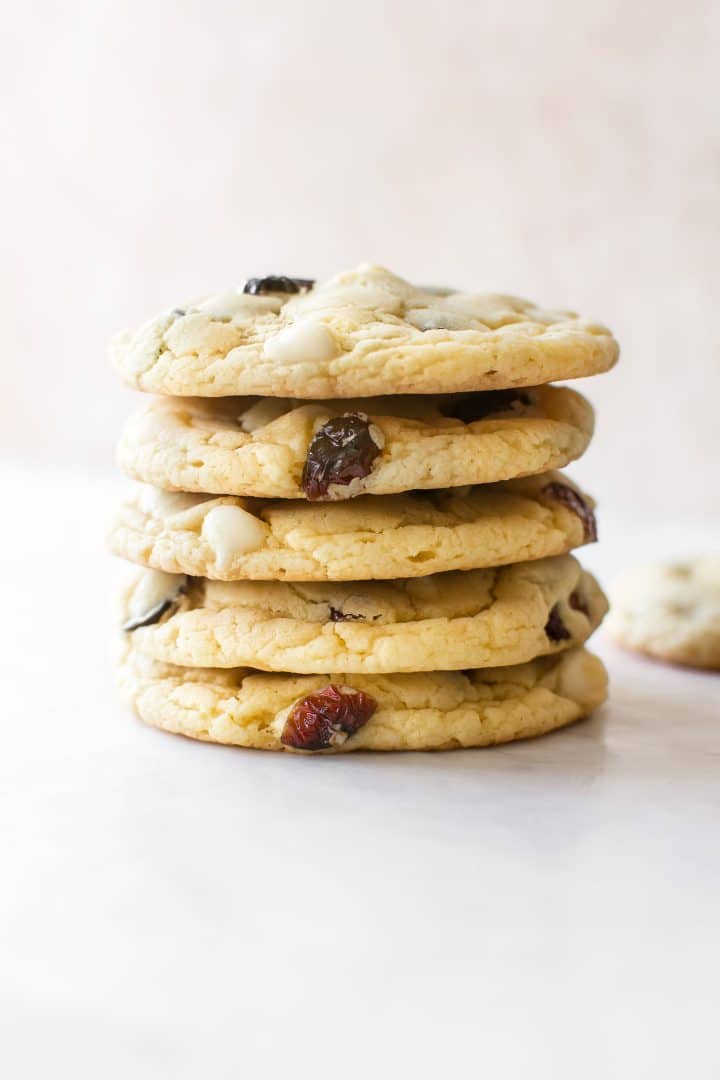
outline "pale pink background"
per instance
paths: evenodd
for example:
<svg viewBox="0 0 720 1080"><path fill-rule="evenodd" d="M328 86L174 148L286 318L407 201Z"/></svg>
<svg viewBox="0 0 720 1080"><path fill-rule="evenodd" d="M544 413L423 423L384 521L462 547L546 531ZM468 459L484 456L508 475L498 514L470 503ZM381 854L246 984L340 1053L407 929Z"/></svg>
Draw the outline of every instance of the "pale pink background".
<svg viewBox="0 0 720 1080"><path fill-rule="evenodd" d="M319 277L368 258L418 280L513 291L552 305L574 306L609 323L623 342L623 364L613 375L581 385L600 409L597 441L575 473L609 505L720 515L718 404L720 400L720 170L719 101L720 4L713 2L518 0L511 3L307 0L67 2L5 5L0 73L3 113L2 393L0 397L0 450L4 456L106 465L129 399L108 372L104 345L113 331L183 299L266 271Z"/></svg>

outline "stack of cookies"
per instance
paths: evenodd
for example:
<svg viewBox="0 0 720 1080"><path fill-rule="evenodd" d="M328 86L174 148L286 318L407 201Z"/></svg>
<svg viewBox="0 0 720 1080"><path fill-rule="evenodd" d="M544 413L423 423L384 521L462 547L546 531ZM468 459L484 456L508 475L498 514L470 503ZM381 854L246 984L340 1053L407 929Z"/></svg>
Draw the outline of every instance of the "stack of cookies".
<svg viewBox="0 0 720 1080"><path fill-rule="evenodd" d="M584 645L607 611L603 591L569 552L597 538L592 499L557 470L584 453L593 433L593 409L577 391L547 384L609 370L617 358L617 344L605 327L565 311L546 311L517 298L414 286L380 267L361 267L322 284L288 277L253 278L229 293L171 310L114 342L114 364L126 381L153 395L128 424L119 445L119 465L140 484L120 509L110 537L114 552L144 567L123 596L120 684L142 720L163 729L214 742L266 749L310 752L455 748L486 745L544 733L587 715L606 697L606 671Z"/></svg>

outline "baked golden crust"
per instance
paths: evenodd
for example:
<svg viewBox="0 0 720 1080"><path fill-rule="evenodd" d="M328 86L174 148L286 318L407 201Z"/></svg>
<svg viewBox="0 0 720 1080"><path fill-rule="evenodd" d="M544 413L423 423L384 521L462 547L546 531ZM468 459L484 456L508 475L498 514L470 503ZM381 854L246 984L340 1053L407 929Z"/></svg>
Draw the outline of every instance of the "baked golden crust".
<svg viewBox="0 0 720 1080"><path fill-rule="evenodd" d="M582 648L517 666L466 672L438 672L403 675L313 675L263 674L245 670L219 670L176 667L148 659L126 638L118 670L120 688L143 722L170 732L210 742L278 751L291 749L280 740L289 712L298 701L338 680L372 697L377 707L371 719L346 741L319 752L332 753L360 750L436 750L489 745L540 735L587 716L607 698L607 677L602 662Z"/></svg>
<svg viewBox="0 0 720 1080"><path fill-rule="evenodd" d="M500 568L459 572L405 580L339 583L225 582L180 578L143 570L125 597L122 624L138 626L131 633L138 648L153 658L175 664L205 667L252 667L259 670L310 673L346 672L391 673L490 667L520 663L581 644L599 624L607 609L606 599L594 579L569 554Z"/></svg>
<svg viewBox="0 0 720 1080"><path fill-rule="evenodd" d="M301 479L313 436L330 420L348 412L365 415L382 448L365 476L343 486L334 484L327 498L341 500L364 494L394 494L408 491L492 483L560 468L583 453L592 437L594 418L590 404L579 394L567 388L542 386L521 392L522 398L469 424L444 412L455 407L453 398L404 397L344 402L276 403L281 412L267 410L268 402L262 402L262 415L255 399L214 400L169 398L155 398L128 421L118 449L118 463L130 477L164 489L263 498L307 498ZM477 406L481 413L488 406L484 400Z"/></svg>
<svg viewBox="0 0 720 1080"><path fill-rule="evenodd" d="M473 488L386 496L363 496L343 502L271 501L165 492L146 485L137 486L118 510L108 539L113 553L152 569L220 580L343 581L421 577L439 572L497 566L565 553L593 538L586 520L595 503L559 472ZM225 545L210 527L219 507L231 507L238 522ZM558 498L558 484L574 493L587 509L585 520Z"/></svg>
<svg viewBox="0 0 720 1080"><path fill-rule="evenodd" d="M240 288L195 304L184 304L153 319L134 332L123 332L112 345L112 362L124 379L139 389L163 394L214 397L242 394L323 398L466 391L531 385L586 376L608 370L617 360L618 346L607 327L571 312L547 310L513 296L418 288L380 267L363 266L298 293L245 294Z"/></svg>

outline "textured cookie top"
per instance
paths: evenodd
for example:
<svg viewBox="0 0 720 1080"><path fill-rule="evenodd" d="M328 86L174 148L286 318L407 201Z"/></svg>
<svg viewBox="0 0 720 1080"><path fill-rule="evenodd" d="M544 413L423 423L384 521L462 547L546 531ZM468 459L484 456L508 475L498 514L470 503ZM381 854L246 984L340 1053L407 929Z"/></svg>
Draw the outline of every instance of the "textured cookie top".
<svg viewBox="0 0 720 1080"><path fill-rule="evenodd" d="M542 734L586 716L606 698L607 676L598 658L580 649L510 667L470 671L396 675L314 675L262 674L236 669L183 668L150 660L127 637L118 673L121 687L143 721L165 730L208 741L271 750L309 750L326 753L360 750L415 750L481 746ZM350 724L322 707L332 688L339 689L349 702ZM362 714L352 717L352 706L357 694L361 695ZM301 711L305 724L298 739L297 715Z"/></svg>
<svg viewBox="0 0 720 1080"><path fill-rule="evenodd" d="M616 361L619 347L606 327L569 311L547 310L513 296L417 287L381 267L363 266L319 284L285 278L252 279L232 291L194 303L183 303L151 320L135 332L122 333L111 346L114 366L129 383L141 389L170 395L222 396L244 394L314 398L369 396L399 393L437 393L531 385L589 375L609 369Z"/></svg>
<svg viewBox="0 0 720 1080"><path fill-rule="evenodd" d="M582 454L591 439L594 419L591 405L579 394L565 387L543 387L428 398L419 396L317 402L303 405L284 399L229 398L211 401L198 398L155 398L128 421L117 452L120 466L134 478L166 489L269 498L348 499L364 493L381 494L489 483L556 469Z"/></svg>
<svg viewBox="0 0 720 1080"><path fill-rule="evenodd" d="M621 644L658 658L683 665L720 670L720 558L715 555L682 561L653 564L630 571L618 582L613 591L614 607L607 628Z"/></svg>
<svg viewBox="0 0 720 1080"><path fill-rule="evenodd" d="M424 576L438 572L496 566L563 553L597 538L592 499L559 472L498 484L392 496L364 496L348 501L312 505L306 501L269 501L168 492L145 485L138 486L117 512L109 543L114 553L158 570L224 580L336 581Z"/></svg>
<svg viewBox="0 0 720 1080"><path fill-rule="evenodd" d="M497 569L476 570L389 582L313 583L255 582L221 582L181 577L145 570L124 599L123 623L140 649L158 660L192 666L251 667L263 670L306 672L399 672L460 669L519 663L584 642L606 611L606 600L595 581L569 554Z"/></svg>

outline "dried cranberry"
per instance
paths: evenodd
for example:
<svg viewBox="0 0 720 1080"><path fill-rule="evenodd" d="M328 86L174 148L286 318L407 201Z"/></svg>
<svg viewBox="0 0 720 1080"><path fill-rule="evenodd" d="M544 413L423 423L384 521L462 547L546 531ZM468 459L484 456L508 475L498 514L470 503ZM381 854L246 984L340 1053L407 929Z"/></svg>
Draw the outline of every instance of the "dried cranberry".
<svg viewBox="0 0 720 1080"><path fill-rule="evenodd" d="M351 413L330 420L319 429L310 442L302 475L301 485L308 498L313 501L326 495L332 484L349 485L353 479L366 477L371 471L374 460L381 453L381 448L371 434L371 425L366 415L358 413Z"/></svg>
<svg viewBox="0 0 720 1080"><path fill-rule="evenodd" d="M330 606L329 612L329 621L333 622L348 621L353 621L364 620L365 616L361 614L346 613L339 609Z"/></svg>
<svg viewBox="0 0 720 1080"><path fill-rule="evenodd" d="M598 537L596 519L592 509L575 489L566 484L559 482L553 482L544 486L541 493L562 503L579 517L583 525L584 537L587 542L596 542Z"/></svg>
<svg viewBox="0 0 720 1080"><path fill-rule="evenodd" d="M312 288L315 283L314 279L304 279L270 275L262 278L250 278L244 283L243 292L252 295L261 295L274 293L295 294Z"/></svg>
<svg viewBox="0 0 720 1080"><path fill-rule="evenodd" d="M551 611L545 627L545 632L550 641L557 642L571 638L570 632L563 622L558 604L556 604Z"/></svg>
<svg viewBox="0 0 720 1080"><path fill-rule="evenodd" d="M481 420L491 415L512 410L517 406L526 406L532 404L530 396L525 392L511 389L471 394L457 398L446 411L445 415L468 424Z"/></svg>
<svg viewBox="0 0 720 1080"><path fill-rule="evenodd" d="M576 588L570 595L568 601L570 607L574 610L582 612L586 617L590 618L590 611L585 597Z"/></svg>
<svg viewBox="0 0 720 1080"><path fill-rule="evenodd" d="M315 751L342 744L366 724L377 708L377 703L371 696L359 691L330 684L322 690L307 696L296 703L289 714L280 739L283 744L300 750Z"/></svg>

